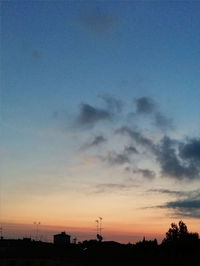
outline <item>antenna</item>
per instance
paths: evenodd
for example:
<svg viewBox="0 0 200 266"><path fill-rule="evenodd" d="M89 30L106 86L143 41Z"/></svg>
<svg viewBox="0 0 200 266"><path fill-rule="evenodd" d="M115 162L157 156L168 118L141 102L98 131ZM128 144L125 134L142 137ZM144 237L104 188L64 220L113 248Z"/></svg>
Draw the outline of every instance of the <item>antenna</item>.
<svg viewBox="0 0 200 266"><path fill-rule="evenodd" d="M97 235L96 235L98 240L100 241L98 242L102 242L103 239L102 234L102 228L103 230L102 226L102 222L103 218L102 217L98 217L97 221L96 219L95 221L97 225L97 229L96 227L97 231Z"/></svg>
<svg viewBox="0 0 200 266"><path fill-rule="evenodd" d="M98 233L99 235L99 220L95 220L96 224L97 235Z"/></svg>
<svg viewBox="0 0 200 266"><path fill-rule="evenodd" d="M100 217L99 218L99 224L100 222L99 231L100 236L102 233L102 219L104 218Z"/></svg>
<svg viewBox="0 0 200 266"><path fill-rule="evenodd" d="M2 241L3 237L3 228L1 223L0 232L0 238Z"/></svg>
<svg viewBox="0 0 200 266"><path fill-rule="evenodd" d="M39 227L39 225L42 223L38 222L33 222L33 223L35 226L35 240L38 241Z"/></svg>

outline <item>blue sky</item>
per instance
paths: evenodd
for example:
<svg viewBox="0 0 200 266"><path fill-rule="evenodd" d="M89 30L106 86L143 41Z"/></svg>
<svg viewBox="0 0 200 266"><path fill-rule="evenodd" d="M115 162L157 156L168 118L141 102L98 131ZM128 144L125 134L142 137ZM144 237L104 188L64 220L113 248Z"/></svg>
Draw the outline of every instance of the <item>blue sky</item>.
<svg viewBox="0 0 200 266"><path fill-rule="evenodd" d="M1 32L2 38L1 73L1 141L3 206L2 215L4 221L29 223L36 215L44 219L42 212L46 207L44 203L38 209L33 207L38 202L43 202L60 204L59 197L68 201L77 202L77 209L70 214L77 223L96 215L95 208L99 207L101 213L106 214L111 224L117 215L117 211L112 213L113 205L105 209L105 194L112 192L113 202L121 201L120 190L126 194L127 208L124 213L127 220L131 208L131 193L142 193L134 197L140 208L161 206L154 209L155 216L166 217L162 210L171 210L173 214L192 218L199 217L200 197L196 190L199 186L199 144L200 54L200 21L199 17L200 5L198 1L20 1L3 1L1 7ZM144 198L145 191L157 191L159 200L158 204L151 193ZM92 210L81 213L81 200ZM192 213L191 209L192 200L198 203L199 208ZM57 224L64 222L59 212ZM53 218L47 218L45 223L54 223ZM137 220L143 219L144 214L138 213ZM90 206L92 196L96 206ZM171 202L184 204L175 207ZM170 168L171 161L178 163ZM46 216L54 215L47 212ZM12 214L15 206L16 213Z"/></svg>

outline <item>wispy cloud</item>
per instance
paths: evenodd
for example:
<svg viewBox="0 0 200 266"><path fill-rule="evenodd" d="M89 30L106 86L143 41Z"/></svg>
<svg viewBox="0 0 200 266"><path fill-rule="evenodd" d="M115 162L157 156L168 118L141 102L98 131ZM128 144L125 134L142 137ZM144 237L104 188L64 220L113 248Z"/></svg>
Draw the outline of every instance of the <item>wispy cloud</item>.
<svg viewBox="0 0 200 266"><path fill-rule="evenodd" d="M83 148L89 148L98 146L106 142L108 140L102 135L97 135L99 136L95 136L92 140L85 144Z"/></svg>
<svg viewBox="0 0 200 266"><path fill-rule="evenodd" d="M156 174L153 170L145 169L139 169L141 168L131 171L135 174L143 175L141 176L143 177L150 180L154 178L155 178Z"/></svg>
<svg viewBox="0 0 200 266"><path fill-rule="evenodd" d="M81 23L83 25L89 30L95 33L100 34L108 32L110 32L117 23L118 22L118 18L110 14L101 8L95 8L87 10L85 12L80 14L79 16L79 20Z"/></svg>
<svg viewBox="0 0 200 266"><path fill-rule="evenodd" d="M99 97L105 102L107 109L114 113L121 112L123 108L124 105L122 101L111 95L105 94L99 95Z"/></svg>
<svg viewBox="0 0 200 266"><path fill-rule="evenodd" d="M184 191L172 190L168 189L164 189L160 188L162 189L151 189L146 192L154 193L158 193L170 195L175 196L184 197L182 196L187 196L188 194L188 192Z"/></svg>
<svg viewBox="0 0 200 266"><path fill-rule="evenodd" d="M122 191L127 191L131 189L132 188L136 187L138 186L133 183L127 182L125 184L125 182L123 183L108 183L98 184L93 188L95 188L94 193L100 193L115 192L120 191L124 190Z"/></svg>
<svg viewBox="0 0 200 266"><path fill-rule="evenodd" d="M113 165L121 165L126 163L130 163L130 159L128 154L123 152L122 153L118 153L114 151L111 151L107 153L108 154L104 156L100 156L100 158L101 160L106 162L110 165L112 166Z"/></svg>
<svg viewBox="0 0 200 266"><path fill-rule="evenodd" d="M142 132L136 131L127 126L123 126L115 131L116 134L124 135L129 137L133 140L134 140L137 145L141 145L146 147L150 149L150 150L154 150L155 148L154 144L153 144L152 140L142 135L144 134L140 133Z"/></svg>
<svg viewBox="0 0 200 266"><path fill-rule="evenodd" d="M121 165L126 163L130 163L132 155L137 154L139 154L138 153L137 149L133 146L125 146L123 150L120 152L110 151L105 155L104 156L100 156L100 158L102 161L106 161L108 164L113 165Z"/></svg>
<svg viewBox="0 0 200 266"><path fill-rule="evenodd" d="M135 109L136 109L135 113L130 113L132 114L128 116L134 116L132 117L143 115L151 117L153 120L153 124L160 129L163 130L173 129L173 121L161 112L161 111L158 104L155 102L153 98L145 96L144 96L142 97L141 97L134 99Z"/></svg>

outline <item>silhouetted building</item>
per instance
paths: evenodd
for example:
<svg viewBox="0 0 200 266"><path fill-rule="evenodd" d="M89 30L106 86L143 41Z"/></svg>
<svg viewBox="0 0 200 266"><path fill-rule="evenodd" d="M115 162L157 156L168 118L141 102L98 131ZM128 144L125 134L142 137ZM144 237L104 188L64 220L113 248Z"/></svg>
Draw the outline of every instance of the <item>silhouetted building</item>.
<svg viewBox="0 0 200 266"><path fill-rule="evenodd" d="M62 232L59 234L54 235L54 244L59 245L63 245L70 244L70 238L72 237L64 232Z"/></svg>

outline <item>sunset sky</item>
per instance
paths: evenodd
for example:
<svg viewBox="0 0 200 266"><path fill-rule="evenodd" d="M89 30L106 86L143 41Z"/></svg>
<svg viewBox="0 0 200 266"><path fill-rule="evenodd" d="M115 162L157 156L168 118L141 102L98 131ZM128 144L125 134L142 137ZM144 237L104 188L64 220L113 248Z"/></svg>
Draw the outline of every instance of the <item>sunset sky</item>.
<svg viewBox="0 0 200 266"><path fill-rule="evenodd" d="M103 234L106 240L114 240L124 242L134 242L144 237L162 239L171 222L177 222L181 219L188 224L189 230L200 232L200 57L200 1L158 1L1 1L1 86L0 135L1 177L0 190L1 196L0 217L5 237L18 237L34 235L34 221L41 222L40 229L42 235L48 238L55 232L64 231L81 239L95 238L95 221L99 216L103 217Z"/></svg>

